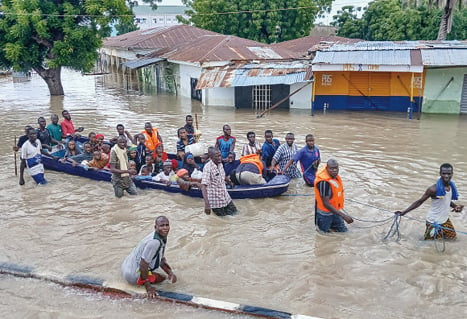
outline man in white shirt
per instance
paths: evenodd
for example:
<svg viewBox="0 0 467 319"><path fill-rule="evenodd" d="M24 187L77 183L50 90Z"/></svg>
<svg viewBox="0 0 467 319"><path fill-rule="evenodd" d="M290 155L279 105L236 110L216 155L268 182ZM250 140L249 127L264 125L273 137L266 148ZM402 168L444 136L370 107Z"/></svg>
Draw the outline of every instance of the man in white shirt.
<svg viewBox="0 0 467 319"><path fill-rule="evenodd" d="M38 184L46 184L47 182L44 177L44 167L42 163L42 154L49 155L47 152L42 149L42 145L39 139L37 139L37 133L35 129L31 128L28 131L28 139L21 148L21 158L22 164L27 170L29 174L34 180ZM23 172L20 171L20 181L24 180L22 174Z"/></svg>

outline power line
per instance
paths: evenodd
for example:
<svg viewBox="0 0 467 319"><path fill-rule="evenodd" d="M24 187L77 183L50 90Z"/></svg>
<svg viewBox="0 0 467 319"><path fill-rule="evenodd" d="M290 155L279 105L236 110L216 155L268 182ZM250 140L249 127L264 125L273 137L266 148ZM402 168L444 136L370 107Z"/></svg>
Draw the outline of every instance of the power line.
<svg viewBox="0 0 467 319"><path fill-rule="evenodd" d="M192 16L199 16L222 15L232 14L255 13L273 12L280 11L287 11L307 9L312 9L317 7L315 6L302 6L304 7L283 8L269 9L247 10L236 11L220 12L202 13L198 13L194 12ZM98 15L84 14L86 15L80 14L56 14L34 13L22 13L0 12L0 15L9 16L31 16L54 17L103 17L101 16L117 18L118 17L132 17L135 15L108 15L104 14Z"/></svg>

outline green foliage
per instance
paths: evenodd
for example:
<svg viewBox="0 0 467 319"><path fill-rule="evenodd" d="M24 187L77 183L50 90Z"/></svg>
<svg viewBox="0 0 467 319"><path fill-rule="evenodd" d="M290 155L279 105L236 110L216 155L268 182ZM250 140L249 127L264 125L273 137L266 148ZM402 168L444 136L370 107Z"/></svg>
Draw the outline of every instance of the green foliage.
<svg viewBox="0 0 467 319"><path fill-rule="evenodd" d="M179 17L179 21L186 23L191 23L198 27L225 34L234 35L253 40L267 43L278 42L297 38L309 35L312 26L316 16L320 12L329 10L332 0L272 0L268 1L260 0L183 0L184 4L193 8L185 12L191 17L186 20Z"/></svg>
<svg viewBox="0 0 467 319"><path fill-rule="evenodd" d="M52 0L2 0L0 10L4 14L0 16L0 64L11 67L17 70L23 70L67 67L84 72L91 70L97 57L97 49L101 46L102 38L110 35L111 29L110 25L120 20L128 22L132 20L132 14L124 0L66 0L62 1Z"/></svg>
<svg viewBox="0 0 467 319"><path fill-rule="evenodd" d="M333 25L338 27L338 35L353 38L359 38L372 41L385 40L390 40L394 41L403 40L436 40L443 10L435 7L429 7L427 2L419 6L409 5L411 4L406 2L402 3L398 0L377 0L370 3L363 14L361 18L358 18L356 8L352 6L344 7L342 11L334 17ZM448 35L447 39L466 39L467 27L467 9L463 8L454 10L454 18L452 31Z"/></svg>

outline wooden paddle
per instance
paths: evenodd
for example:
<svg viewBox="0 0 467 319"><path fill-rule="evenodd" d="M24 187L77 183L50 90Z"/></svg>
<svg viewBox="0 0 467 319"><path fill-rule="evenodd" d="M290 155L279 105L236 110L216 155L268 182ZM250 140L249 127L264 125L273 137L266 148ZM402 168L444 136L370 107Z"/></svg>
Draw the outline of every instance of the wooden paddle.
<svg viewBox="0 0 467 319"><path fill-rule="evenodd" d="M201 135L199 132L198 125L198 117L196 112L195 115L195 122L196 130L194 135L196 142L198 142L200 138L200 134Z"/></svg>
<svg viewBox="0 0 467 319"><path fill-rule="evenodd" d="M19 175L18 174L17 165L17 151L14 151L14 158L15 172L15 176ZM15 134L14 139L14 148L17 144L17 138Z"/></svg>

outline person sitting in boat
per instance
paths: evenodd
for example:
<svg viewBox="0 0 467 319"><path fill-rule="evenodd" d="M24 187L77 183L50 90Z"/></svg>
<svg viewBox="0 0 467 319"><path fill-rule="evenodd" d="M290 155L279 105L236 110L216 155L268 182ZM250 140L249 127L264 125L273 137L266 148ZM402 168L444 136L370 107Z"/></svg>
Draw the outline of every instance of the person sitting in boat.
<svg viewBox="0 0 467 319"><path fill-rule="evenodd" d="M102 146L101 152L104 154L105 154L109 157L109 161L107 165L105 166L108 168L110 168L110 158L111 146L109 144L105 143Z"/></svg>
<svg viewBox="0 0 467 319"><path fill-rule="evenodd" d="M242 156L240 159L240 164L236 169L231 172L230 177L231 181L237 185L253 185L266 184L266 181L263 176L265 176L265 171L263 163L260 158L260 154L249 154L251 155Z"/></svg>
<svg viewBox="0 0 467 319"><path fill-rule="evenodd" d="M133 161L137 162L137 147L135 146L130 146L128 149L128 159ZM139 169L138 170L139 172Z"/></svg>
<svg viewBox="0 0 467 319"><path fill-rule="evenodd" d="M104 140L105 138L103 134L96 134L97 144L97 150L102 151L102 147L104 143Z"/></svg>
<svg viewBox="0 0 467 319"><path fill-rule="evenodd" d="M137 155L136 159L135 160L138 170L138 171L145 162L145 159L146 155L150 154L150 153L145 144L145 136L142 134L138 134L136 138L138 143L136 147Z"/></svg>
<svg viewBox="0 0 467 319"><path fill-rule="evenodd" d="M154 152L158 144L161 144L162 150L163 148L162 142L163 144L163 142L157 128L153 128L151 123L146 121L145 125L145 129L140 133L144 135L145 139L145 144L147 148L150 152Z"/></svg>
<svg viewBox="0 0 467 319"><path fill-rule="evenodd" d="M195 143L195 140L193 136L188 135L186 130L185 127L183 127L178 129L178 135L179 139L176 146L177 148L177 157L181 160L183 161L185 154L185 148L187 145L191 145Z"/></svg>
<svg viewBox="0 0 467 319"><path fill-rule="evenodd" d="M251 131L247 133L247 135L248 143L243 146L242 151L242 156L253 154L261 154L261 149L262 147L260 143L256 141L256 137L255 132Z"/></svg>
<svg viewBox="0 0 467 319"><path fill-rule="evenodd" d="M182 168L178 170L176 174L174 176L176 181L180 188L186 191L190 190L192 187L196 187L201 188L201 184L197 181L193 181L193 180L189 175L188 170Z"/></svg>
<svg viewBox="0 0 467 319"><path fill-rule="evenodd" d="M92 160L88 162L84 161L81 163L85 168L89 168L94 170L105 169L106 166L109 162L109 158L106 154L101 152L97 150L96 149L93 153L93 158Z"/></svg>
<svg viewBox="0 0 467 319"><path fill-rule="evenodd" d="M84 152L80 154L74 156L68 157L65 158L65 161L71 162L73 166L78 166L81 162L86 161L90 162L93 158L93 151L90 143L86 142L85 144L84 142Z"/></svg>
<svg viewBox="0 0 467 319"><path fill-rule="evenodd" d="M193 137L194 137L195 131L195 129L193 125L193 119L192 115L187 115L185 121L186 121L186 125L185 123L184 127L186 130L188 137L192 136Z"/></svg>
<svg viewBox="0 0 467 319"><path fill-rule="evenodd" d="M61 126L63 137L68 140L71 139L77 139L81 136L78 133L82 132L84 129L84 127L79 127L75 129L73 122L72 122L70 113L66 110L63 110L62 113L63 118L64 118L60 124Z"/></svg>
<svg viewBox="0 0 467 319"><path fill-rule="evenodd" d="M141 168L141 172L140 174L135 176L135 180L152 180L151 172L149 167L147 166ZM130 161L131 164L131 162L135 163L135 167L136 167L136 163L134 161Z"/></svg>
<svg viewBox="0 0 467 319"><path fill-rule="evenodd" d="M235 159L236 157L236 156L235 152L229 152L228 156L227 161L228 162L224 163L224 169L226 176L230 176L231 172L237 168L239 166L240 162L240 161Z"/></svg>
<svg viewBox="0 0 467 319"><path fill-rule="evenodd" d="M163 147L161 143L160 143L156 146L155 153L153 153L153 158L155 159L158 157L162 163L168 160L168 155L164 150L163 152ZM178 161L175 159L171 159L172 163L172 169L175 170L178 168Z"/></svg>
<svg viewBox="0 0 467 319"><path fill-rule="evenodd" d="M95 132L90 132L88 135L88 143L90 144L93 151L96 150L98 150L98 143L97 139L96 134Z"/></svg>
<svg viewBox="0 0 467 319"><path fill-rule="evenodd" d="M52 145L58 145L62 146L61 140L57 140L53 138L50 132L46 126L46 121L44 117L40 117L39 116L38 121L39 126L36 131L37 133L37 137L40 141L43 149L47 149L50 152L52 152Z"/></svg>
<svg viewBox="0 0 467 319"><path fill-rule="evenodd" d="M76 141L74 140L69 140L67 144L66 145L64 157L61 160L61 162L65 162L67 158L73 157L74 156L79 155L83 152L77 147L76 146Z"/></svg>
<svg viewBox="0 0 467 319"><path fill-rule="evenodd" d="M151 174L154 174L155 172L155 166L154 161L151 155L147 155L145 159L145 164L142 165L138 173L139 176L141 174L141 170L145 167L148 167L150 170Z"/></svg>
<svg viewBox="0 0 467 319"><path fill-rule="evenodd" d="M163 171L153 177L153 180L157 182L161 182L167 184L169 187L172 183L170 179L175 174L172 168L172 161L168 160L163 163Z"/></svg>
<svg viewBox="0 0 467 319"><path fill-rule="evenodd" d="M186 153L182 168L187 170L190 178L194 181L201 182L202 176L202 170L201 166L196 163L194 159L194 157L192 153Z"/></svg>

